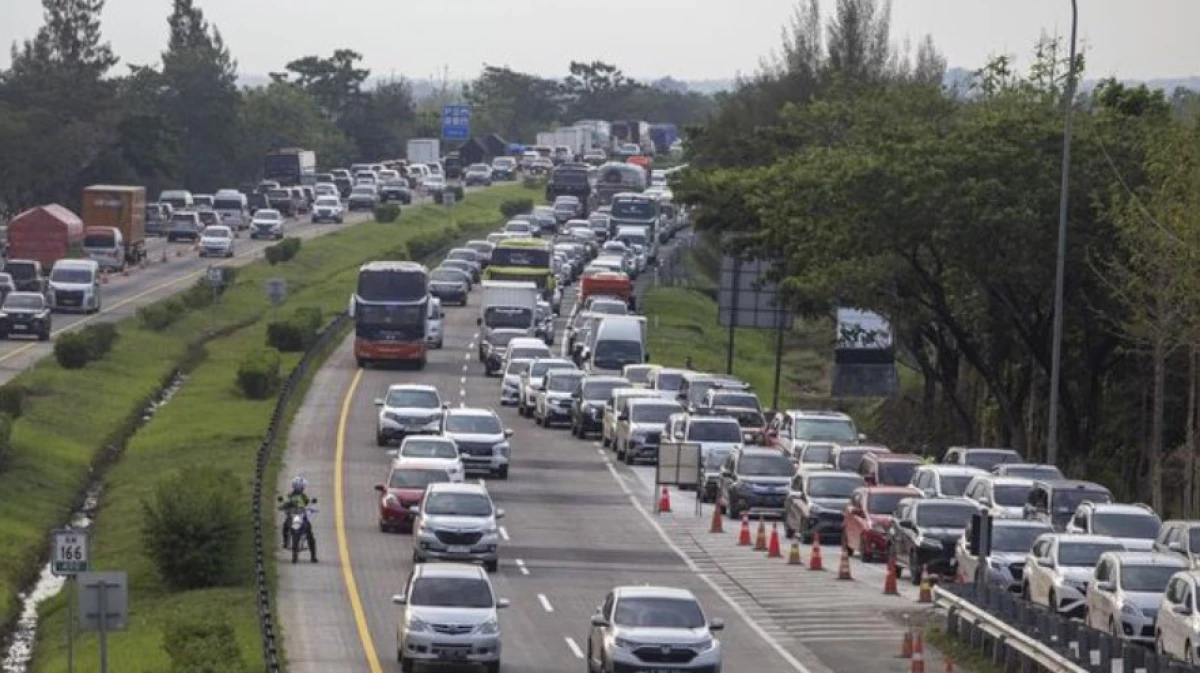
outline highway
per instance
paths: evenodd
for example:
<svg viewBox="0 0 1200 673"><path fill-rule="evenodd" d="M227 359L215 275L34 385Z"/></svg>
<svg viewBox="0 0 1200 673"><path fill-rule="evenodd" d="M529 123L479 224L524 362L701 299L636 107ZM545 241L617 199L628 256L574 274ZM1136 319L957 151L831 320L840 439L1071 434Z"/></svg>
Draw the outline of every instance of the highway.
<svg viewBox="0 0 1200 673"><path fill-rule="evenodd" d="M674 514L655 515L652 468L628 468L595 442L574 440L565 429L544 430L504 407L500 416L513 431L513 467L508 481L486 481L499 508L504 508L500 570L492 577L499 596L511 599L513 607L501 614L504 648L503 670L514 673L583 671L589 618L608 590L623 583L683 586L695 592L711 615L726 619L724 670L733 673L756 671L809 673L909 671L909 661L897 658L904 614L917 612L915 588L902 585L900 597L882 596L883 568L854 563L855 582L836 581L838 547L824 547L825 572L814 572L736 545L736 526L726 523L724 534L709 534L710 507L695 515L693 496L673 492ZM357 370L349 337L318 373L292 428L278 488L282 492L296 473L309 479L309 493L320 500L314 526L321 563L278 563L278 602L290 670L296 673L343 671L396 671L396 608L390 602L411 569L411 537L380 532L377 523L378 497L372 487L385 479L391 456L374 444L376 398L393 382L435 384L450 403L499 408L499 381L484 377L476 356L475 306L447 309L445 349L433 352L424 371ZM941 661L927 648L927 665L941 667Z"/></svg>

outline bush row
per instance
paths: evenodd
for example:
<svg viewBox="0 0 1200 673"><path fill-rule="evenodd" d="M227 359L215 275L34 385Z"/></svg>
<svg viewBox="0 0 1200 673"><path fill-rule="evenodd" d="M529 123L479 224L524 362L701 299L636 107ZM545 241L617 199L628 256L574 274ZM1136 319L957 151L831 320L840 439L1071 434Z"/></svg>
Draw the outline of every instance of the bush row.
<svg viewBox="0 0 1200 673"><path fill-rule="evenodd" d="M301 352L307 350L315 340L319 333L324 321L321 309L316 307L300 307L295 310L292 315L282 320L274 321L268 324L267 331L267 345L281 352Z"/></svg>
<svg viewBox="0 0 1200 673"><path fill-rule="evenodd" d="M80 369L90 362L102 358L110 351L118 336L116 326L110 323L99 323L86 326L80 330L63 334L56 339L54 353L58 364L65 369Z"/></svg>
<svg viewBox="0 0 1200 673"><path fill-rule="evenodd" d="M444 249L454 244L462 234L458 226L453 226L433 232L428 232L414 237L407 243L407 250L409 258L415 260L423 260Z"/></svg>
<svg viewBox="0 0 1200 673"><path fill-rule="evenodd" d="M237 386L246 397L260 400L269 398L274 395L280 384L280 374L281 358L278 350L271 348L264 348L247 353L240 365L237 374Z"/></svg>
<svg viewBox="0 0 1200 673"><path fill-rule="evenodd" d="M274 265L292 260L299 251L301 246L301 239L297 237L287 237L281 241L265 248L264 255L269 264Z"/></svg>
<svg viewBox="0 0 1200 673"><path fill-rule="evenodd" d="M511 219L517 215L532 212L534 203L532 199L526 198L524 199L512 199L502 202L500 206L500 213L507 219Z"/></svg>
<svg viewBox="0 0 1200 673"><path fill-rule="evenodd" d="M401 213L400 205L389 203L376 206L374 210L374 219L380 223L389 223L393 222L399 218Z"/></svg>
<svg viewBox="0 0 1200 673"><path fill-rule="evenodd" d="M238 269L233 267L218 267L222 270L223 278L222 284L214 288L207 279L201 279L185 291L176 296L139 309L137 313L143 327L155 331L163 331L181 318L187 311L204 308L212 304L215 298L220 296L235 282Z"/></svg>
<svg viewBox="0 0 1200 673"><path fill-rule="evenodd" d="M438 204L444 203L444 194L448 192L454 194L455 204L462 203L465 195L464 189L462 186L455 185L451 186L447 186L443 191L433 192L433 201Z"/></svg>
<svg viewBox="0 0 1200 673"><path fill-rule="evenodd" d="M174 590L192 590L227 584L235 578L237 553L245 542L244 505L240 481L231 471L200 467L164 479L156 488L151 499L142 501L143 516L141 533L143 545L165 585Z"/></svg>

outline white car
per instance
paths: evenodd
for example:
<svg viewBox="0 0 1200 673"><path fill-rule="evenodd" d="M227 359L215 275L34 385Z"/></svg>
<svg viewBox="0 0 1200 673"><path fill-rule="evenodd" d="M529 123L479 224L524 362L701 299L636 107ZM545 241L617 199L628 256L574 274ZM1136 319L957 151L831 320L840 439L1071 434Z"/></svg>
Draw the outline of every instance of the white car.
<svg viewBox="0 0 1200 673"><path fill-rule="evenodd" d="M235 256L234 239L234 233L230 227L222 225L206 227L201 235L199 253L201 257L216 256L229 258Z"/></svg>
<svg viewBox="0 0 1200 673"><path fill-rule="evenodd" d="M252 239L267 238L282 239L284 235L284 220L282 214L277 209L260 209L254 213L251 225L250 235Z"/></svg>
<svg viewBox="0 0 1200 673"><path fill-rule="evenodd" d="M428 385L410 384L395 384L388 387L385 397L376 399L375 403L379 410L376 441L378 446L385 446L394 441L401 441L409 435L440 435L442 414L444 406L436 387Z"/></svg>
<svg viewBox="0 0 1200 673"><path fill-rule="evenodd" d="M724 628L723 620L708 618L694 594L685 589L652 586L648 585L616 587L607 595L590 620L590 629L586 646L588 671L606 673L610 671L721 671L723 660L721 642L713 635ZM647 652L668 661L688 660L688 668L659 668L654 664L646 665Z"/></svg>
<svg viewBox="0 0 1200 673"><path fill-rule="evenodd" d="M462 482L465 477L465 470L457 444L453 439L440 436L430 436L418 435L405 437L398 450L395 459L397 463L406 459L420 459L425 463L433 462L445 468L451 482Z"/></svg>
<svg viewBox="0 0 1200 673"><path fill-rule="evenodd" d="M344 222L344 216L343 207L339 198L335 195L325 195L317 197L314 203L311 215L311 221L314 223L329 221L340 224Z"/></svg>
<svg viewBox="0 0 1200 673"><path fill-rule="evenodd" d="M486 673L499 673L502 646L501 625L496 610L509 607L506 599L497 598L485 571L477 567L455 563L416 565L402 593L393 596L392 601L401 607L397 625L397 658L401 671L410 672L416 663L460 665L465 662L481 665Z"/></svg>
<svg viewBox="0 0 1200 673"><path fill-rule="evenodd" d="M1200 602L1200 571L1191 570L1176 573L1170 580L1158 606L1155 627L1155 650L1159 653L1168 655L1192 664L1200 662Z"/></svg>
<svg viewBox="0 0 1200 673"><path fill-rule="evenodd" d="M1094 580L1093 572L1102 554L1113 551L1124 551L1124 546L1116 539L1102 535L1068 534L1055 533L1043 535L1037 539L1026 558L1023 570L1022 594L1028 601L1067 616L1083 616L1086 608L1086 593L1088 585Z"/></svg>
<svg viewBox="0 0 1200 673"><path fill-rule="evenodd" d="M312 187L315 197L328 196L340 197L337 185L333 183L324 182L322 183L317 183Z"/></svg>

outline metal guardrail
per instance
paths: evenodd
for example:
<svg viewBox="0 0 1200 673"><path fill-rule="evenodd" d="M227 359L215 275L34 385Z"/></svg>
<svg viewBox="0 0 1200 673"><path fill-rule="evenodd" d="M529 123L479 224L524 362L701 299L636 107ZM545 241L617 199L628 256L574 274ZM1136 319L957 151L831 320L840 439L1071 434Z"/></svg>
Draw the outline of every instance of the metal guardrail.
<svg viewBox="0 0 1200 673"><path fill-rule="evenodd" d="M1006 671L1060 673L1200 673L1200 668L1156 653L1149 647L1126 641L1034 605L1007 591L974 584L937 586L934 590L934 602L947 610L947 633L983 654Z"/></svg>
<svg viewBox="0 0 1200 673"><path fill-rule="evenodd" d="M307 373L314 360L346 323L348 316L344 313L339 315L326 327L292 370L282 387L270 420L266 435L258 450L252 491L252 501L257 604L266 673L278 673L282 670L281 655L271 601L270 590L265 561L264 522L266 516L271 516L270 529L273 541L275 536L274 507L269 507L264 511L264 481L286 412L292 400L297 384Z"/></svg>

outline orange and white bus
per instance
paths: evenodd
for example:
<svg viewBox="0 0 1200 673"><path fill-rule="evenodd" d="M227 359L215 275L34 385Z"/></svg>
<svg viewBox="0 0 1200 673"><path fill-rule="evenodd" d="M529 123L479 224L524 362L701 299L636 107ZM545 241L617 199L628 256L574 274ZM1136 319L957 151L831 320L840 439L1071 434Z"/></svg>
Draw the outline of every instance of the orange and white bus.
<svg viewBox="0 0 1200 673"><path fill-rule="evenodd" d="M429 270L421 264L406 261L369 262L359 269L356 291L350 302L350 315L355 319L355 357L360 368L381 361L412 362L423 368L427 355L426 332L430 299L429 290Z"/></svg>

